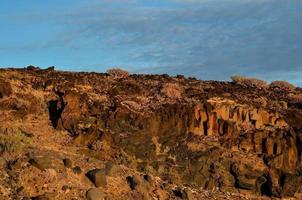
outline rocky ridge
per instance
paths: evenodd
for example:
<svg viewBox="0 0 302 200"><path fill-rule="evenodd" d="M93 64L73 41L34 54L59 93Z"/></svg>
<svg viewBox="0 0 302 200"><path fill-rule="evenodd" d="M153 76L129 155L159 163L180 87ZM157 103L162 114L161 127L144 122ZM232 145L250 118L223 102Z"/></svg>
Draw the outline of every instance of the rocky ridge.
<svg viewBox="0 0 302 200"><path fill-rule="evenodd" d="M104 73L77 73L56 71L52 68L43 70L32 67L25 69L0 69L0 164L2 169L0 176L0 196L4 199L144 199L231 199L302 198L301 192L302 180L301 170L302 134L302 101L296 100L302 96L302 89L287 90L251 87L230 82L202 81L181 76L172 77L165 75L131 75L121 76Z"/></svg>

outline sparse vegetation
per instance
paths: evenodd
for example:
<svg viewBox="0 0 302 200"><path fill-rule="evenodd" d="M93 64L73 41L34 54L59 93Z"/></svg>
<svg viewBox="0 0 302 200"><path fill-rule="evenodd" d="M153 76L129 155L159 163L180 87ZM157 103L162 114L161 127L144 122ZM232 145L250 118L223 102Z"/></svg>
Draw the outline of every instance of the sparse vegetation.
<svg viewBox="0 0 302 200"><path fill-rule="evenodd" d="M279 109L287 109L288 107L288 103L284 101L271 101L271 105L274 107L275 107Z"/></svg>
<svg viewBox="0 0 302 200"><path fill-rule="evenodd" d="M40 70L40 68L32 65L30 65L26 67L27 70L34 71Z"/></svg>
<svg viewBox="0 0 302 200"><path fill-rule="evenodd" d="M109 75L114 77L115 78L124 78L129 76L129 72L128 72L125 70L118 68L113 68L109 69L106 71Z"/></svg>
<svg viewBox="0 0 302 200"><path fill-rule="evenodd" d="M231 76L232 81L237 84L246 86L251 87L255 87L260 89L264 89L268 87L268 85L266 81L255 78L246 77L239 75L233 75L235 76Z"/></svg>
<svg viewBox="0 0 302 200"><path fill-rule="evenodd" d="M290 101L293 103L302 103L302 94L292 94L294 95L290 95Z"/></svg>
<svg viewBox="0 0 302 200"><path fill-rule="evenodd" d="M173 99L180 99L182 96L182 91L181 87L177 84L171 83L165 83L162 88L161 91L166 97Z"/></svg>
<svg viewBox="0 0 302 200"><path fill-rule="evenodd" d="M257 89L258 83L263 81L235 75L232 83L213 80L206 81L189 79L182 76L155 75L133 75L123 78L114 71L110 74L104 73L68 72L39 70L34 72L23 69L7 69L0 72L0 79L11 85L13 94L0 99L0 168L6 177L0 178L0 199L19 199L25 196L34 199L54 199L91 198L87 193L100 184L95 180L102 180L100 191L105 199L149 199L155 197L163 199L183 198L198 199L239 199L243 194L236 194L240 185L245 187L246 198L262 198L260 195L270 195L263 198L294 197L302 195L300 189L300 174L291 173L300 169L299 150L301 143L299 136L302 125L302 88L296 88L293 92L280 89ZM96 170L94 178L83 180L87 173ZM282 173L272 173L277 165ZM272 180L282 180L281 183L272 184ZM291 162L283 163L284 159ZM275 196L271 191L277 191ZM274 157L285 158L280 160Z"/></svg>
<svg viewBox="0 0 302 200"><path fill-rule="evenodd" d="M5 133L0 135L0 149L1 153L8 152L16 152L22 150L23 148L24 147L32 144L32 142L31 135L22 131L18 129L8 129Z"/></svg>
<svg viewBox="0 0 302 200"><path fill-rule="evenodd" d="M12 93L12 88L10 84L10 83L7 82L1 79L0 80L0 98L7 97L5 96L10 96Z"/></svg>
<svg viewBox="0 0 302 200"><path fill-rule="evenodd" d="M288 91L292 91L295 90L296 87L288 82L287 81L283 81L277 80L278 81L274 81L270 83L269 87L273 89L277 89L275 88Z"/></svg>
<svg viewBox="0 0 302 200"><path fill-rule="evenodd" d="M233 82L238 83L244 82L243 81L245 78L246 80L246 77L239 75L234 75L230 77Z"/></svg>

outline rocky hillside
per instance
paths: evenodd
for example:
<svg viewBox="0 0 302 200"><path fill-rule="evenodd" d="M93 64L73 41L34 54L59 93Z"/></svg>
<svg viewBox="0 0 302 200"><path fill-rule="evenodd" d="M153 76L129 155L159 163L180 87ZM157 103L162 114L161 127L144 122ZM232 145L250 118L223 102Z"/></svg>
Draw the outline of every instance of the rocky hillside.
<svg viewBox="0 0 302 200"><path fill-rule="evenodd" d="M105 199L189 199L241 199L302 198L302 163L301 159L302 145L302 88L265 87L237 82L202 81L181 76L172 77L165 75L133 75L114 73L76 73L56 71L52 68L44 70L32 67L25 69L0 69L0 199L88 199L92 200Z"/></svg>

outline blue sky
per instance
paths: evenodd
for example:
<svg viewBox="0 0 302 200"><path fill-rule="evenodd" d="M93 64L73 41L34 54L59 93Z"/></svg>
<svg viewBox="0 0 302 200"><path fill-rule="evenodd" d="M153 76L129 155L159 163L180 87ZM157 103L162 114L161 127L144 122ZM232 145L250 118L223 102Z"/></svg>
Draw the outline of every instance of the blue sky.
<svg viewBox="0 0 302 200"><path fill-rule="evenodd" d="M269 81L278 79L287 80L302 87L302 0L148 0L54 0L50 1L32 0L2 0L0 6L0 66L6 67L10 66L23 67L31 64L43 67L55 65L57 69L79 71L96 71L101 72L112 66L119 66L135 73L156 73L183 74L187 76L195 76L201 79L228 80L231 75L236 74L258 77Z"/></svg>

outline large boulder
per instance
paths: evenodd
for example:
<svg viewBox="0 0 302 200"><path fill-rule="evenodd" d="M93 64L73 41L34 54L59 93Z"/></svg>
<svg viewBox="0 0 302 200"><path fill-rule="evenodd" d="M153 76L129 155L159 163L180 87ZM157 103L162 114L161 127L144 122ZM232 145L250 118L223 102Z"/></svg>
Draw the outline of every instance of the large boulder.
<svg viewBox="0 0 302 200"><path fill-rule="evenodd" d="M41 170L44 170L49 169L54 167L51 159L47 157L40 157L36 158L33 158L29 160L29 163Z"/></svg>
<svg viewBox="0 0 302 200"><path fill-rule="evenodd" d="M107 183L106 174L106 170L104 169L94 169L86 173L86 175L89 179L90 181L94 183L96 187L104 187Z"/></svg>
<svg viewBox="0 0 302 200"><path fill-rule="evenodd" d="M89 189L86 193L86 196L87 200L102 200L104 199L104 195L101 189L97 188L93 188Z"/></svg>

